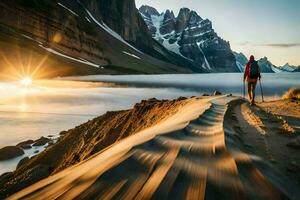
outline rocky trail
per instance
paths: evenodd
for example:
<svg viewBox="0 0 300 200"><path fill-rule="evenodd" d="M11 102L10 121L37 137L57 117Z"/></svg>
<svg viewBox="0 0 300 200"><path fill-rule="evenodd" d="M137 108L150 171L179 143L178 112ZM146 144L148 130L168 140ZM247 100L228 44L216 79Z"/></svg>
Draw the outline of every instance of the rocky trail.
<svg viewBox="0 0 300 200"><path fill-rule="evenodd" d="M285 148L289 151L297 151L287 148L285 143L290 137L282 134L291 132L292 128L280 123L277 119L258 107L250 107L246 101L236 97L220 96L201 99L196 99L191 103L183 107L178 113L161 123L127 138L107 148L101 152L82 162L59 173L41 181L10 197L9 199L140 199L295 199L299 198L299 185L287 175L282 173L284 159L277 148ZM294 152L291 159L299 161L299 156Z"/></svg>

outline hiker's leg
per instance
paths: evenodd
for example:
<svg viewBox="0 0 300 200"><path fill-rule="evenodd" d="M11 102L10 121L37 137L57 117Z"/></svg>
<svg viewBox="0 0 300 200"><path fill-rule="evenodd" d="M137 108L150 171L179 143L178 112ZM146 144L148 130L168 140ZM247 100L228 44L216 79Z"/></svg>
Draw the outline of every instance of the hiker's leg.
<svg viewBox="0 0 300 200"><path fill-rule="evenodd" d="M250 102L252 100L251 89L251 82L247 82L248 94Z"/></svg>
<svg viewBox="0 0 300 200"><path fill-rule="evenodd" d="M257 81L256 81L252 83L252 94L253 102L251 103L254 103L255 99L255 93Z"/></svg>

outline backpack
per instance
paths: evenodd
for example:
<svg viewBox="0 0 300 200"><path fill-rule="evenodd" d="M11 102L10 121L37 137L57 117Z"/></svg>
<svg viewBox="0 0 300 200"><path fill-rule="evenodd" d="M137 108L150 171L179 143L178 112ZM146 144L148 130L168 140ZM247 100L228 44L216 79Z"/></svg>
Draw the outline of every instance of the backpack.
<svg viewBox="0 0 300 200"><path fill-rule="evenodd" d="M259 65L258 65L257 61L253 61L250 65L250 72L249 74L250 78L258 78L260 75Z"/></svg>

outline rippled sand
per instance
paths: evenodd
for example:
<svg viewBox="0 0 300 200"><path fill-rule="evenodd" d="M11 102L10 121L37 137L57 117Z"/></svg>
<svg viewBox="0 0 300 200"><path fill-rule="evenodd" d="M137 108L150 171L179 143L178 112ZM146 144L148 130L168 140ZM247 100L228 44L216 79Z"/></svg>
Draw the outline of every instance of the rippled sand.
<svg viewBox="0 0 300 200"><path fill-rule="evenodd" d="M245 151L246 145L241 135L252 130L253 134L265 135L269 133L263 118L254 111L242 100L236 97L221 96L204 99L194 98L178 112L164 121L152 127L142 131L115 144L87 160L80 163L42 181L14 195L8 199L140 199L294 199L299 198L299 187L263 158L250 153L252 151Z"/></svg>

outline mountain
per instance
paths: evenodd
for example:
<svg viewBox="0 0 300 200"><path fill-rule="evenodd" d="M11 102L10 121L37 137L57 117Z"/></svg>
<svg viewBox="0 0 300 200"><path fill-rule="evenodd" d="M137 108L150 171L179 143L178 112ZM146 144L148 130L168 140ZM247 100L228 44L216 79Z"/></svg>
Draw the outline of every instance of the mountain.
<svg viewBox="0 0 300 200"><path fill-rule="evenodd" d="M71 75L104 74L146 74L169 73L189 73L198 72L190 62L176 57L155 41L153 39L143 19L136 8L134 0L126 0L122 1L114 0L79 0L75 1L71 0L25 0L2 0L0 4L1 13L0 20L0 54L4 59L0 59L0 71L2 76L4 74L9 75L15 73L15 71L23 71L25 66L33 71L39 69L36 76L47 77Z"/></svg>
<svg viewBox="0 0 300 200"><path fill-rule="evenodd" d="M293 66L288 64L288 63L283 66L276 66L269 61L267 57L265 57L258 60L258 63L260 67L261 72L266 73L272 73L291 72L298 72L296 71L300 69L300 66ZM243 72L246 64L248 61L247 57L242 53L240 53L234 52L234 57L235 55L237 65L240 72Z"/></svg>
<svg viewBox="0 0 300 200"><path fill-rule="evenodd" d="M173 11L167 10L160 14L155 8L145 5L140 7L139 11L144 19L153 38L169 50L192 62L198 66L198 67L210 72L238 72L235 58L230 48L230 43L219 37L212 27L211 21L207 19L202 19L196 12L186 8L181 9L177 17L176 18Z"/></svg>
<svg viewBox="0 0 300 200"><path fill-rule="evenodd" d="M234 55L236 59L236 63L239 71L242 72L244 71L244 68L246 64L248 61L247 57L242 53L233 52Z"/></svg>
<svg viewBox="0 0 300 200"><path fill-rule="evenodd" d="M264 57L260 59L259 58L258 63L260 67L260 71L263 73L273 73L275 72L274 67L276 70L276 66L275 66L269 61L267 57Z"/></svg>
<svg viewBox="0 0 300 200"><path fill-rule="evenodd" d="M280 70L288 72L298 72L300 70L300 66L297 66L291 65L288 63L287 63L284 65L279 67Z"/></svg>

